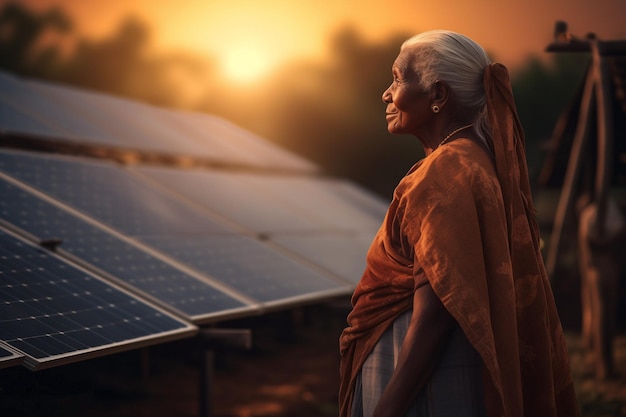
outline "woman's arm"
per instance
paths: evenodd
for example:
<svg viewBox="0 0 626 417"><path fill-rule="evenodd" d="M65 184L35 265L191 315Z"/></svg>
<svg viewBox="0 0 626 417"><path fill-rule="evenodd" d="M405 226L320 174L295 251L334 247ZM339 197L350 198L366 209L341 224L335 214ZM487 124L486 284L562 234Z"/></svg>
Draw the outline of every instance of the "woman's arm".
<svg viewBox="0 0 626 417"><path fill-rule="evenodd" d="M372 417L396 417L403 416L421 389L426 385L441 357L454 325L455 321L445 308L434 292L431 286L427 284L418 288L414 294L413 310L408 330L400 351L397 365L387 386L383 392Z"/></svg>

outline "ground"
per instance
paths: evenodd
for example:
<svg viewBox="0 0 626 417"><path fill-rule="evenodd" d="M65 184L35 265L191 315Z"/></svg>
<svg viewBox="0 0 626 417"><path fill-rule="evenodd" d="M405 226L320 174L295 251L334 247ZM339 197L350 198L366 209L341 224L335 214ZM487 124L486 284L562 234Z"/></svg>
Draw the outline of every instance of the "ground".
<svg viewBox="0 0 626 417"><path fill-rule="evenodd" d="M345 321L346 307L343 303L309 307L288 313L278 313L231 323L234 327L253 328L253 348L247 351L233 350L216 352L213 383L211 393L211 416L216 417L320 417L337 416L338 360L337 340ZM0 417L58 416L69 417L132 417L193 417L200 416L199 372L200 366L200 350L195 342L187 340L109 356L36 372L32 372L20 367L0 370ZM600 382L593 378L591 365L580 345L579 334L568 331L568 340L580 404L583 417L626 416L626 378ZM626 335L620 335L615 343L617 369L626 377Z"/></svg>

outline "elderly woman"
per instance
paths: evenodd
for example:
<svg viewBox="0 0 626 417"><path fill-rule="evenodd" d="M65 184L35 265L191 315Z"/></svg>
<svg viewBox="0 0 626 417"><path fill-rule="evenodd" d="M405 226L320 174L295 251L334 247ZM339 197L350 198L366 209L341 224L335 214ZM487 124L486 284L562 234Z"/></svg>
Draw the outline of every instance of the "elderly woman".
<svg viewBox="0 0 626 417"><path fill-rule="evenodd" d="M481 47L465 36L449 31L430 31L405 41L392 67L393 83L383 94L389 133L415 135L425 149L426 157L414 165L398 185L384 221L368 252L366 269L354 293L348 323L340 338L341 364L340 416L353 416L508 416L578 416L578 410L570 369L566 343L541 256L525 157L523 133L516 112L506 67L491 63Z"/></svg>

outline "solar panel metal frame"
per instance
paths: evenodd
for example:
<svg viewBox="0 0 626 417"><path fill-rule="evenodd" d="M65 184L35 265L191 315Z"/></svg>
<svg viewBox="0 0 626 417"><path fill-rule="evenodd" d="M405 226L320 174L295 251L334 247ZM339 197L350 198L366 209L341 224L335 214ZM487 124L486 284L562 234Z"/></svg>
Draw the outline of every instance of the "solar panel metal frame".
<svg viewBox="0 0 626 417"><path fill-rule="evenodd" d="M193 336L199 331L198 327L190 323L154 304L140 298L124 288L106 280L94 273L52 251L46 251L47 255L60 262L65 264L118 291L143 304L148 306L180 324L182 328L157 334L135 338L127 342L117 342L63 354L53 355L43 358L37 359L14 348L12 349L23 354L23 365L31 370L40 370L105 355L152 345L159 343L172 341ZM0 230L29 246L36 249L42 248L0 225ZM9 344L7 341L3 341L3 345Z"/></svg>
<svg viewBox="0 0 626 417"><path fill-rule="evenodd" d="M24 363L25 356L0 340L0 352L5 352L8 354L0 356L0 369L6 368L14 366L21 365Z"/></svg>
<svg viewBox="0 0 626 417"><path fill-rule="evenodd" d="M87 270L104 277L138 296L146 299L166 310L197 324L205 324L221 319L221 320L253 315L262 314L263 308L258 301L249 298L218 281L207 276L135 239L131 238L62 202L0 171L0 178L5 180L27 192L51 204L64 211L73 215L95 227L127 243L194 278L242 302L243 306L229 310L191 316L168 304L164 301L117 277L59 247L56 253ZM0 219L0 225L18 235L32 242L39 242L38 238L16 226Z"/></svg>

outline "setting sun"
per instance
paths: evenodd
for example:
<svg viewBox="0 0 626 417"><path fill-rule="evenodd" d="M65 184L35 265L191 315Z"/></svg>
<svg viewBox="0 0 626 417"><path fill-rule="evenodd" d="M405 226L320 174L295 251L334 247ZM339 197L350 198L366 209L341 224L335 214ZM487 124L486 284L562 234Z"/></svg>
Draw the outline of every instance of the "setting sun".
<svg viewBox="0 0 626 417"><path fill-rule="evenodd" d="M222 62L222 69L225 75L235 81L246 82L253 81L258 79L265 75L271 70L274 63L268 53L262 49L251 45L245 45L232 47L225 55Z"/></svg>

